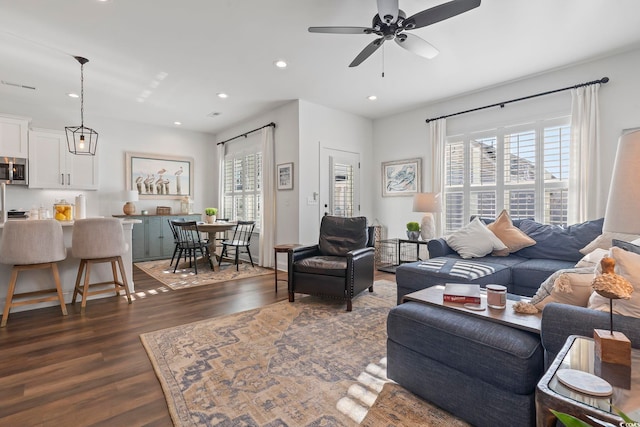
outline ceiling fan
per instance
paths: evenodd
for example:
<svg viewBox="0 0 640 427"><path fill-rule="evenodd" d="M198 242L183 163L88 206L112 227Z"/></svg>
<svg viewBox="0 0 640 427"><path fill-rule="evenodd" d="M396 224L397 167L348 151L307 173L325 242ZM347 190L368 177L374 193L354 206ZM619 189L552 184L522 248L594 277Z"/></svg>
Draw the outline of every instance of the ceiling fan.
<svg viewBox="0 0 640 427"><path fill-rule="evenodd" d="M430 59L436 56L439 52L436 48L422 38L405 32L406 31L424 27L442 21L470 10L477 7L481 4L481 0L453 0L419 12L407 18L405 12L399 9L398 0L377 0L378 13L373 17L371 28L363 27L336 26L328 27L309 27L308 31L314 33L349 34L374 34L380 36L362 50L351 63L348 67L356 67L370 56L387 40L393 40L402 47L420 56Z"/></svg>

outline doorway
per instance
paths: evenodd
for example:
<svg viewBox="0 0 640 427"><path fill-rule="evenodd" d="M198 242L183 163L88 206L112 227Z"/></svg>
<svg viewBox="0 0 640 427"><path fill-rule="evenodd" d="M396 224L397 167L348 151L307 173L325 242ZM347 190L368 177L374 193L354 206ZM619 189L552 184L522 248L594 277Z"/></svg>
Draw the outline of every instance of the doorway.
<svg viewBox="0 0 640 427"><path fill-rule="evenodd" d="M347 217L356 216L360 215L359 185L360 179L360 154L352 152L331 149L322 147L320 158L320 216L329 215Z"/></svg>

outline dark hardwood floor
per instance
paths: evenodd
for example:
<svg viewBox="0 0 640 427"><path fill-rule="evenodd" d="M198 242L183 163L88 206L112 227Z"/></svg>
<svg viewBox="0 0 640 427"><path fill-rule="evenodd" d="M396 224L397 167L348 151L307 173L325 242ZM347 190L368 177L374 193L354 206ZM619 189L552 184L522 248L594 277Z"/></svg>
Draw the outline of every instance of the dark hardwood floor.
<svg viewBox="0 0 640 427"><path fill-rule="evenodd" d="M278 293L274 292L273 274L212 285L172 291L134 266L135 300L130 306L122 296L88 301L85 315L80 315L79 302L75 305L68 304L69 315L63 318L59 306L11 314L6 328L0 329L0 426L172 426L162 389L140 340L139 334L267 305L287 298L286 283L280 281ZM394 275L376 272L376 279L396 280Z"/></svg>

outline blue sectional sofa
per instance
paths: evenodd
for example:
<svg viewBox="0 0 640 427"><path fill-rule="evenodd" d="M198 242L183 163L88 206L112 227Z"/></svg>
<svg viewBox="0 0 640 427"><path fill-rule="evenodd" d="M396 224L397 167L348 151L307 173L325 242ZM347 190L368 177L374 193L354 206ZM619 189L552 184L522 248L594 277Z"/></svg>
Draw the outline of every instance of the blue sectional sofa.
<svg viewBox="0 0 640 427"><path fill-rule="evenodd" d="M557 229L527 220L513 223L536 240L537 244L505 257L487 257L463 260L441 239L429 242L431 260L402 265L397 269L398 305L390 311L387 322L387 376L408 390L476 426L535 426L535 391L537 383L562 347L569 335L592 336L594 328L609 329L609 314L581 307L551 303L543 309L540 334L513 328L461 312L412 301L401 303L405 294L431 286L453 281L482 284L497 283L507 286L510 293L531 296L548 276L559 269L572 267L582 256L579 250L601 234L602 220L592 221L564 229ZM634 348L640 348L640 319L614 315L615 329L627 335Z"/></svg>
<svg viewBox="0 0 640 427"><path fill-rule="evenodd" d="M401 303L403 295L435 285L442 285L448 282L473 283L483 286L487 284L499 284L507 286L509 293L524 296L533 296L545 279L558 270L572 267L584 256L579 251L602 233L603 218L566 227L552 226L525 219L513 221L513 225L535 240L536 244L503 257L491 255L479 258L463 259L446 243L445 239L435 239L428 242L429 260L399 265L396 271L397 293L397 303ZM492 220L482 219L487 224Z"/></svg>

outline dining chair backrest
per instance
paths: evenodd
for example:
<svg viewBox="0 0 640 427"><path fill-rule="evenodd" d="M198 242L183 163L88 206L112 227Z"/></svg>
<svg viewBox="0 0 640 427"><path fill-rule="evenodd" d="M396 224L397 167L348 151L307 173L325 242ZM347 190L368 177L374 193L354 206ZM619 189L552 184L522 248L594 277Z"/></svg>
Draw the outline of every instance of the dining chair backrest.
<svg viewBox="0 0 640 427"><path fill-rule="evenodd" d="M235 245L248 246L255 227L255 221L237 221L232 240L232 244Z"/></svg>
<svg viewBox="0 0 640 427"><path fill-rule="evenodd" d="M175 236L177 237L177 242L181 245L185 246L200 245L202 242L196 221L177 221L173 220L175 221L170 221L172 228L175 232Z"/></svg>

